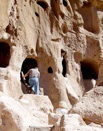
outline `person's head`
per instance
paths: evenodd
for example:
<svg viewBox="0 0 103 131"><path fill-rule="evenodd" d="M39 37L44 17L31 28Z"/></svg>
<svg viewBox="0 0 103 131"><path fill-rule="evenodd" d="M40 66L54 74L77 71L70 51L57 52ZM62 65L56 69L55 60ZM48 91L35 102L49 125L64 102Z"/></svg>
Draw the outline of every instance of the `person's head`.
<svg viewBox="0 0 103 131"><path fill-rule="evenodd" d="M66 102L62 101L60 101L59 104L59 108L63 108L67 109L67 105Z"/></svg>

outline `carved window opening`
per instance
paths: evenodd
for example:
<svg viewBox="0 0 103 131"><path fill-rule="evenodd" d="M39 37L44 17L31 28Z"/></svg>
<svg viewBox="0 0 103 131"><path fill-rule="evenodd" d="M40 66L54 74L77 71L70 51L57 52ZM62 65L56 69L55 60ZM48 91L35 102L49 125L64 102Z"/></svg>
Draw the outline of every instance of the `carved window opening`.
<svg viewBox="0 0 103 131"><path fill-rule="evenodd" d="M83 7L78 10L81 15L82 15L84 22L84 28L89 31L93 33L97 33L95 34L99 33L99 21L97 13L97 9L93 6L92 5L91 3L87 2L85 3L84 3Z"/></svg>
<svg viewBox="0 0 103 131"><path fill-rule="evenodd" d="M48 69L48 73L52 74L53 72L53 70L50 66Z"/></svg>
<svg viewBox="0 0 103 131"><path fill-rule="evenodd" d="M38 6L39 5L44 9L48 8L48 4L44 1L37 1Z"/></svg>
<svg viewBox="0 0 103 131"><path fill-rule="evenodd" d="M10 45L9 47L8 43L4 42L0 42L0 67L6 68L9 64L10 58Z"/></svg>
<svg viewBox="0 0 103 131"><path fill-rule="evenodd" d="M65 78L66 72L66 62L65 58L66 52L63 50L61 50L62 63L62 69L63 67L62 74Z"/></svg>
<svg viewBox="0 0 103 131"><path fill-rule="evenodd" d="M63 72L62 70L62 74L65 78L66 72L66 62L64 58L63 58L62 62Z"/></svg>
<svg viewBox="0 0 103 131"><path fill-rule="evenodd" d="M83 61L81 61L81 69L83 77L83 79L88 79L86 80L92 79L96 79L94 80L98 79L98 65L95 61L85 60Z"/></svg>
<svg viewBox="0 0 103 131"><path fill-rule="evenodd" d="M35 59L31 58L26 58L23 63L21 69L21 70L25 75L29 70L29 69L39 66L37 65L37 61ZM28 81L29 77L26 77L26 83L29 84ZM21 77L21 80L23 83L22 79Z"/></svg>

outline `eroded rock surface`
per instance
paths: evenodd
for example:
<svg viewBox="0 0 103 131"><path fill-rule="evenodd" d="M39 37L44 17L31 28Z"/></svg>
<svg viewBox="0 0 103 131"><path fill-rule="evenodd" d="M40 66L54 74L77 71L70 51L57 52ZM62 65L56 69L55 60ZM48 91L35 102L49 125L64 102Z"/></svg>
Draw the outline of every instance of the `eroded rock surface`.
<svg viewBox="0 0 103 131"><path fill-rule="evenodd" d="M76 104L75 105L71 110L70 112L80 114L82 117L83 118L87 121L97 123L98 125L98 123L100 124L101 123L102 125L103 121L103 117L101 116L103 116L102 112L103 108L103 105L101 104L103 97L102 99L103 95L103 87L97 87L93 89L92 90L85 94L81 100L78 100L80 101Z"/></svg>
<svg viewBox="0 0 103 131"><path fill-rule="evenodd" d="M48 128L48 113L51 112L58 107L60 101L65 101L69 110L76 113L81 115L82 118L94 123L102 125L103 120L102 111L102 103L103 71L103 4L103 0L77 0L79 1L71 0L4 0L0 0L0 13L1 11L0 20L0 90L4 94L0 93L0 116L2 120L1 123L0 128L2 131L6 131L7 127L9 131L16 130L27 130L25 124L25 118L28 119L28 123L27 128L31 125L31 118L33 122L33 126L35 125L35 121L44 125L46 123ZM37 96L32 94L28 94L26 90L20 74L21 70L25 74L29 69L37 65L41 74L40 79L40 87L43 91L44 95ZM3 118L3 114L8 119ZM26 81L28 84L28 77ZM82 125L81 131L84 127ZM87 106L89 106L89 112Z"/></svg>

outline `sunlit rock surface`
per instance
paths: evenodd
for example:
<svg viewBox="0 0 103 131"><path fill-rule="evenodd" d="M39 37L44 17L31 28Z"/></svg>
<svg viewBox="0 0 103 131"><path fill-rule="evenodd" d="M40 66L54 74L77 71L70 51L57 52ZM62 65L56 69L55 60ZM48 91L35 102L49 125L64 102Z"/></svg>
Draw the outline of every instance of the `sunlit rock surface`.
<svg viewBox="0 0 103 131"><path fill-rule="evenodd" d="M0 13L1 11L0 20L0 92L1 90L0 97L0 130L3 131L17 131L36 130L40 130L36 128L42 127L40 129L44 126L43 130L50 130L54 124L49 126L48 118L48 114L53 112L58 106L60 101L65 101L67 105L69 115L73 113L80 115L81 119L86 122L86 126L83 125L79 130L91 130L92 127L85 127L89 125L87 124L94 122L90 126L99 125L95 130L101 129L103 125L102 105L103 101L102 98L103 76L103 0L77 0L79 1L71 0L4 0L0 0ZM21 71L25 74L29 69L37 64L40 72L40 89L42 89L42 95L37 96L34 94L30 94L25 90L26 88L21 77ZM64 130L66 130L69 128L68 123L67 125ZM57 128L61 129L61 124ZM28 77L26 81L28 85ZM75 130L72 126L71 130ZM63 118L61 118L57 121L59 121Z"/></svg>

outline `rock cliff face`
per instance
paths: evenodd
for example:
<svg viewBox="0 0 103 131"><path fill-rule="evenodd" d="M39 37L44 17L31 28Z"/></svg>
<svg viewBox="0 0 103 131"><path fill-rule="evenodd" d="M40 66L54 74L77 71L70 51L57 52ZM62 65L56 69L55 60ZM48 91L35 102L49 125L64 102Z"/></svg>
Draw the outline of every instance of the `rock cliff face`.
<svg viewBox="0 0 103 131"><path fill-rule="evenodd" d="M103 0L1 0L0 3L0 70L0 117L1 121L0 127L1 131L6 131L8 128L8 131L20 131L33 130L28 127L31 126L48 126L48 113L51 112L58 107L59 101L65 101L67 105L70 114L76 113L80 116L76 116L77 120L81 116L81 121L85 120L85 125L83 122L83 126L79 128L81 130L85 129L91 130L91 128L86 125L88 123L87 121L102 125L103 121L102 108L103 108L102 104L103 72L102 74L103 68ZM20 74L21 70L24 74L32 67L38 65L40 73L40 87L43 91L45 95L36 95L30 94L25 90L25 86L22 82L22 79ZM67 126L61 125L57 123L54 130L58 129L58 131L63 129L66 131L68 131L69 123L67 123ZM75 116L67 116L61 119L61 121L64 122ZM94 125L94 130L103 130L97 128L102 128L101 126ZM75 130L75 129L71 127L71 130ZM26 81L28 84L28 77ZM79 126L81 124L76 124ZM47 131L47 127L45 130ZM89 108L88 110L87 105Z"/></svg>

